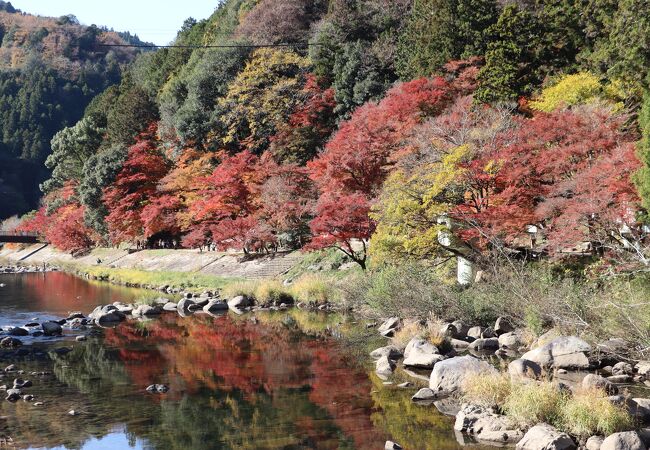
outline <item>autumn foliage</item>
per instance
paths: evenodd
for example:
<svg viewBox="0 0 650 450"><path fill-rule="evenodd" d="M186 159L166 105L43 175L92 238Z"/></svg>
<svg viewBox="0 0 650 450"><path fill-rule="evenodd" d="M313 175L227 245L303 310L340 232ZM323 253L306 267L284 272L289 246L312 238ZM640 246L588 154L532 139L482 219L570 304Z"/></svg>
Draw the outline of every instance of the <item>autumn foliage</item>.
<svg viewBox="0 0 650 450"><path fill-rule="evenodd" d="M156 123L136 139L114 181L103 190L108 236L102 238L83 222L84 206L78 202L73 181L47 198L45 207L24 224L23 229L39 229L55 246L74 252L102 242L170 242L188 248L237 249L245 253L297 249L338 248L365 269L370 251L378 262L441 257L447 252L469 256L499 245L558 256L584 244L599 251L627 246L630 232L637 230L638 194L629 179L641 166L635 154L635 135L626 128L626 118L610 88L594 84L586 94L582 77L567 77L529 104L549 104L543 108L521 108L525 115L503 105L478 105L473 97L480 58L446 64L445 76L396 84L379 102L368 102L354 111L348 119L335 124L335 91L322 86L314 75L300 73L302 61L289 54L268 53L266 62L258 52L229 90L230 112L221 150L212 148L218 140L208 139L205 147L165 142L158 136ZM274 109L255 114L262 106L255 94L262 91L274 96ZM248 115L246 128L238 127L234 114ZM571 99L571 105L555 101L558 89ZM291 92L291 102L279 104L279 92ZM528 231L538 230L532 245ZM441 232L450 238L440 241Z"/></svg>

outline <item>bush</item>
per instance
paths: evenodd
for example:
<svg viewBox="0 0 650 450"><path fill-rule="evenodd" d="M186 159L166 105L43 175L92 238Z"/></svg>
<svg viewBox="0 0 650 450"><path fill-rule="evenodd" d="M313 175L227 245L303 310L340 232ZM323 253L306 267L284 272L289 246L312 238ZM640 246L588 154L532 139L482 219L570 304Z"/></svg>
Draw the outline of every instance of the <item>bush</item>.
<svg viewBox="0 0 650 450"><path fill-rule="evenodd" d="M513 383L511 387L511 392L504 403L503 408L504 412L525 426L532 426L541 422L545 422L555 426L562 425L562 408L566 401L568 395L560 390L559 386L549 382L543 382L541 383Z"/></svg>
<svg viewBox="0 0 650 450"><path fill-rule="evenodd" d="M617 432L631 429L633 425L632 417L623 407L612 404L607 398L603 391L596 389L580 390L567 400L561 412L562 428L570 434L581 437L587 437L595 434L608 435Z"/></svg>
<svg viewBox="0 0 650 450"><path fill-rule="evenodd" d="M473 404L485 407L499 407L504 404L511 393L512 386L509 375L501 373L493 375L480 374L467 376L463 383L463 400Z"/></svg>
<svg viewBox="0 0 650 450"><path fill-rule="evenodd" d="M258 283L254 292L254 297L258 302L278 304L283 303L292 303L293 298L287 288L280 282L276 280L263 280Z"/></svg>
<svg viewBox="0 0 650 450"><path fill-rule="evenodd" d="M397 347L401 349L405 348L409 341L415 337L424 337L426 332L424 328L419 321L413 320L409 320L404 323L401 329L396 332L392 338L392 343Z"/></svg>
<svg viewBox="0 0 650 450"><path fill-rule="evenodd" d="M257 282L251 281L239 281L228 284L221 289L221 295L226 299L231 299L238 296L245 296L251 298L255 298L255 291L257 286Z"/></svg>
<svg viewBox="0 0 650 450"><path fill-rule="evenodd" d="M335 301L337 297L335 288L331 280L322 275L314 274L307 274L302 276L290 286L290 291L294 299L301 302L322 304Z"/></svg>

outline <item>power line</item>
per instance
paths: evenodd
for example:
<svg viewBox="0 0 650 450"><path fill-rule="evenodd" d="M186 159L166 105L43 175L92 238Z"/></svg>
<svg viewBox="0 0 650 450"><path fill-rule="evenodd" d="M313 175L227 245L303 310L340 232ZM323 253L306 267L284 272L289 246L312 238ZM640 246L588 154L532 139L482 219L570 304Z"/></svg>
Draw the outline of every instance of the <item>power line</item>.
<svg viewBox="0 0 650 450"><path fill-rule="evenodd" d="M144 44L98 44L99 47L109 47L132 48L163 49L175 48L190 49L230 48L263 48L286 47L301 47L318 46L322 44L304 42L302 43L289 43L267 44L232 44L210 45L166 45Z"/></svg>

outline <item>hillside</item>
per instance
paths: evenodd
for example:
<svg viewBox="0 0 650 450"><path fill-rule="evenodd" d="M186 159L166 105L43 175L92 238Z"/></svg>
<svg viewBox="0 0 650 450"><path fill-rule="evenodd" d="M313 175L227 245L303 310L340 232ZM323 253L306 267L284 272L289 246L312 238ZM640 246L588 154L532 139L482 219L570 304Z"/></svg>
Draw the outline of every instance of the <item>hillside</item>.
<svg viewBox="0 0 650 450"><path fill-rule="evenodd" d="M50 153L50 140L61 129L74 123L81 118L88 103L109 86L120 82L122 70L137 54L131 49L105 49L100 45L126 43L118 33L80 24L73 16L51 18L35 16L15 10L4 1L0 7L0 190L4 198L0 206L0 219L35 208L41 194L37 186L50 175L43 164Z"/></svg>

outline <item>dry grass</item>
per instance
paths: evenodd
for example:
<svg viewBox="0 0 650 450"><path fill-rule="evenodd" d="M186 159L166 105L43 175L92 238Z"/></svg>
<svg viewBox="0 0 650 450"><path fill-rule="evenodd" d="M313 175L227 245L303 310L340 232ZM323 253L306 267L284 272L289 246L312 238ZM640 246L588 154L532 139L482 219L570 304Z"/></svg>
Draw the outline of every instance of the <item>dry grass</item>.
<svg viewBox="0 0 650 450"><path fill-rule="evenodd" d="M525 426L532 426L538 423L543 422L549 423L556 426L562 423L562 410L563 406L566 402L568 394L560 390L558 386L550 382L541 382L539 383L513 383L511 386L511 392L506 399L503 405L504 412Z"/></svg>
<svg viewBox="0 0 650 450"><path fill-rule="evenodd" d="M429 342L439 348L443 348L447 343L447 339L441 332L444 322L432 313L429 313L428 318L426 324L426 337Z"/></svg>
<svg viewBox="0 0 650 450"><path fill-rule="evenodd" d="M222 296L227 299L231 299L238 296L245 296L251 298L255 298L255 291L258 283L251 281L240 281L236 282L230 283L223 287L221 291Z"/></svg>
<svg viewBox="0 0 650 450"><path fill-rule="evenodd" d="M426 331L419 321L414 320L410 320L405 322L400 330L395 333L392 339L392 343L397 347L403 350L411 339L417 336L424 336Z"/></svg>
<svg viewBox="0 0 650 450"><path fill-rule="evenodd" d="M290 302L293 298L287 288L280 281L274 280L263 280L257 283L254 293L254 296L257 301L263 303L271 303L278 304L284 302Z"/></svg>
<svg viewBox="0 0 650 450"><path fill-rule="evenodd" d="M310 303L323 304L337 300L337 293L333 281L322 275L318 274L305 274L292 283L289 289L294 299L301 302Z"/></svg>
<svg viewBox="0 0 650 450"><path fill-rule="evenodd" d="M473 404L485 407L499 407L504 404L511 393L512 388L512 384L508 375L503 373L491 375L480 374L467 376L463 383L463 400Z"/></svg>
<svg viewBox="0 0 650 450"><path fill-rule="evenodd" d="M631 416L623 407L612 404L608 399L604 391L597 389L580 389L566 401L561 412L562 428L570 434L581 437L587 437L595 434L608 435L621 431L632 429L634 424Z"/></svg>

